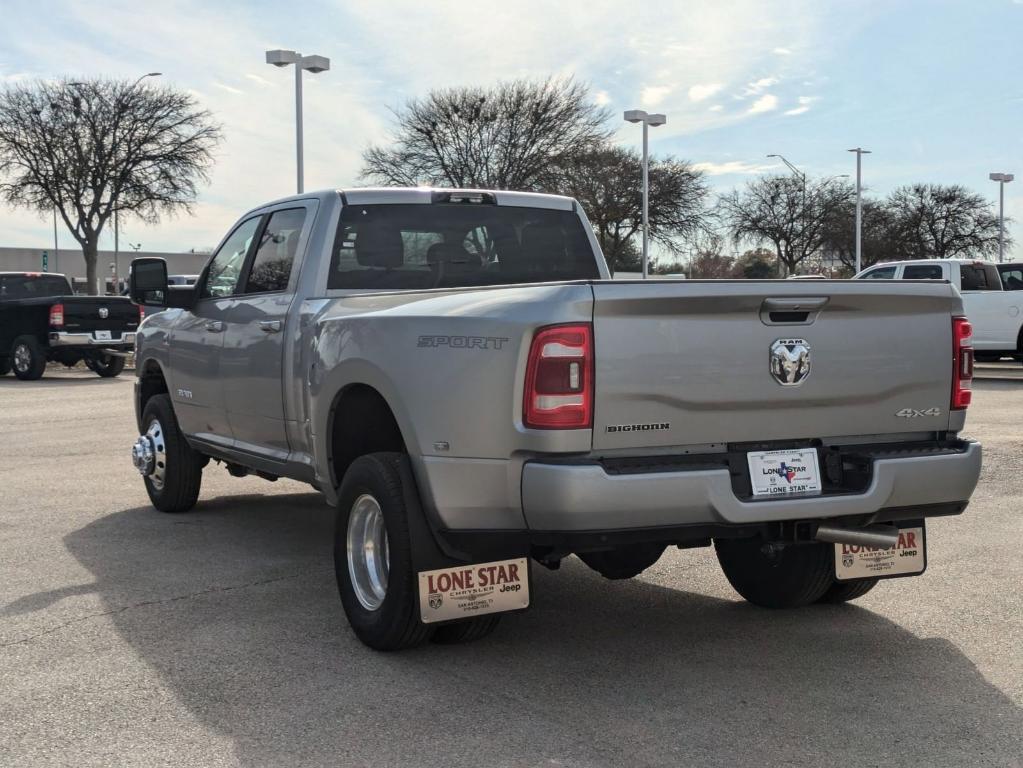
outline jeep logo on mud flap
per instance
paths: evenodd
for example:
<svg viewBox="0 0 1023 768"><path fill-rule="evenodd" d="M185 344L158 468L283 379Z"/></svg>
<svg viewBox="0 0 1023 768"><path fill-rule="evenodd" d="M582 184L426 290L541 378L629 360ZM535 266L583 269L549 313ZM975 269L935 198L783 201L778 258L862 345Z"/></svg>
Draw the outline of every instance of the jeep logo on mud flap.
<svg viewBox="0 0 1023 768"><path fill-rule="evenodd" d="M803 339L778 339L771 344L770 351L769 369L773 378L780 384L784 386L794 386L802 384L810 374L810 345Z"/></svg>

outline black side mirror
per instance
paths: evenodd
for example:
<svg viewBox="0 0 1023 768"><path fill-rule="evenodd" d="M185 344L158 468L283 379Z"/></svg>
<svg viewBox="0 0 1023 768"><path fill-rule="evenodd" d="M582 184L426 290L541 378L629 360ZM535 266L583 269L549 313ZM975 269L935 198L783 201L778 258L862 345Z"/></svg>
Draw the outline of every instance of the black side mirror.
<svg viewBox="0 0 1023 768"><path fill-rule="evenodd" d="M167 267L164 259L151 257L135 258L131 265L129 294L133 303L149 305L167 306L168 283Z"/></svg>

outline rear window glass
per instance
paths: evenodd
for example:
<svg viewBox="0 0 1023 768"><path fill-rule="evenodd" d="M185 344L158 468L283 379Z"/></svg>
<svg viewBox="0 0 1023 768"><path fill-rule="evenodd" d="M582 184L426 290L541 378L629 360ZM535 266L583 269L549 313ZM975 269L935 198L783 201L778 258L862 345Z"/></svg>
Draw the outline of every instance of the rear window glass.
<svg viewBox="0 0 1023 768"><path fill-rule="evenodd" d="M892 279L895 277L896 267L885 267L876 269L861 275L859 279Z"/></svg>
<svg viewBox="0 0 1023 768"><path fill-rule="evenodd" d="M482 204L387 204L346 206L342 211L340 229L332 257L328 288L380 289L384 290L493 285L599 278L596 260L581 220L574 212Z"/></svg>
<svg viewBox="0 0 1023 768"><path fill-rule="evenodd" d="M1023 290L1023 267L1017 266L1001 266L999 270L1004 289L1007 290Z"/></svg>
<svg viewBox="0 0 1023 768"><path fill-rule="evenodd" d="M960 264L961 283L960 290L967 291L1000 290L1001 286L996 267L992 264Z"/></svg>
<svg viewBox="0 0 1023 768"><path fill-rule="evenodd" d="M942 266L932 264L930 265L908 265L904 267L903 272L902 279L939 280L943 279L943 275Z"/></svg>
<svg viewBox="0 0 1023 768"><path fill-rule="evenodd" d="M9 300L26 298L60 296L68 295L71 291L67 282L63 277L48 276L16 275L0 275L0 300L5 299Z"/></svg>

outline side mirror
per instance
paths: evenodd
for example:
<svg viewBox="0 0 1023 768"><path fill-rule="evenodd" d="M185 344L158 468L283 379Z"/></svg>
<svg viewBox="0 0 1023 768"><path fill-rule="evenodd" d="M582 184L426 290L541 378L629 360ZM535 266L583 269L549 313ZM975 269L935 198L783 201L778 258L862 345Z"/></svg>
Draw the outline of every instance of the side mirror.
<svg viewBox="0 0 1023 768"><path fill-rule="evenodd" d="M167 306L168 283L166 261L162 258L144 257L134 259L131 265L129 294L133 303L143 305Z"/></svg>

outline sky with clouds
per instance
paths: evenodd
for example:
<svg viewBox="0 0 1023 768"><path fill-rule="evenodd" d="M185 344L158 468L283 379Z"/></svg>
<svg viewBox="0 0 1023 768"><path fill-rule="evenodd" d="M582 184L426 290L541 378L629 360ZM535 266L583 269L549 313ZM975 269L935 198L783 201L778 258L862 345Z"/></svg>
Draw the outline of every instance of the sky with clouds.
<svg viewBox="0 0 1023 768"><path fill-rule="evenodd" d="M264 64L264 49L288 48L331 57L331 71L305 77L306 189L358 185L361 151L387 138L392 109L430 89L522 77L571 76L589 84L595 99L617 113L635 106L667 113L669 124L652 132L652 152L670 152L699 164L719 192L745 182L752 174L785 170L767 154L780 153L811 175L853 174L855 158L845 150L860 145L873 151L864 159L864 183L879 195L913 181L965 184L996 200L998 185L987 180L989 171L1017 172L1018 181L1006 187L1006 209L1018 222L1011 230L1023 242L1023 78L1020 73L1023 0L720 0L647 2L487 0L307 0L303 3L211 0L4 0L0 42L0 83L36 78L106 75L127 78L159 70L165 82L189 91L223 123L225 136L212 177L192 216L179 216L154 226L123 222L123 237L150 250L176 251L212 246L245 209L295 190L293 73ZM50 219L0 206L0 245L46 248L53 240ZM639 127L622 124L616 139L637 146ZM69 234L61 234L61 249L73 245Z"/></svg>

